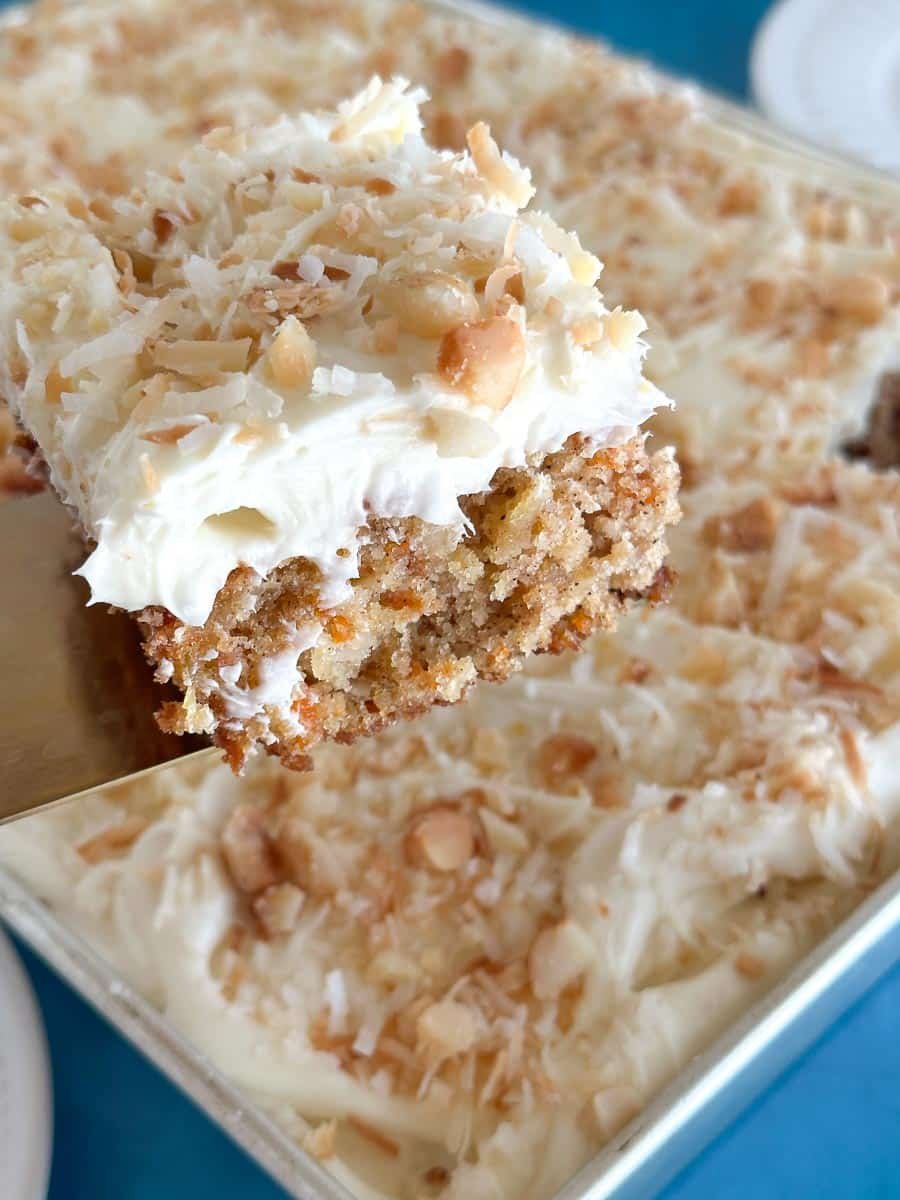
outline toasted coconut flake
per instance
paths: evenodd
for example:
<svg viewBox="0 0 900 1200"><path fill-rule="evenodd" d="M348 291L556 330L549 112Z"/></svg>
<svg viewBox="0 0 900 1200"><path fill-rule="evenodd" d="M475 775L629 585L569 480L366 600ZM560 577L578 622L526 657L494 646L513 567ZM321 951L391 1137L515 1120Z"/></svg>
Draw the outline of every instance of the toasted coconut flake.
<svg viewBox="0 0 900 1200"><path fill-rule="evenodd" d="M289 816L280 824L275 836L278 855L287 876L305 892L317 898L331 896L347 883L339 864L325 842L315 834L306 822L299 818Z"/></svg>
<svg viewBox="0 0 900 1200"><path fill-rule="evenodd" d="M472 56L469 51L462 46L455 45L444 51L437 59L436 66L437 78L442 85L447 86L462 83L468 75L472 61Z"/></svg>
<svg viewBox="0 0 900 1200"><path fill-rule="evenodd" d="M134 292L136 285L136 278L132 258L126 251L119 249L113 249L112 254L113 260L119 272L119 289L123 295L128 296Z"/></svg>
<svg viewBox="0 0 900 1200"><path fill-rule="evenodd" d="M248 306L252 312L272 314L292 313L302 320L310 320L334 311L342 306L346 299L343 289L337 286L313 284L301 280L281 287L253 289L246 297Z"/></svg>
<svg viewBox="0 0 900 1200"><path fill-rule="evenodd" d="M202 138L202 144L209 149L220 150L232 156L236 156L245 152L247 148L247 136L245 131L238 131L228 125L214 127Z"/></svg>
<svg viewBox="0 0 900 1200"><path fill-rule="evenodd" d="M367 1122L356 1116L352 1115L347 1118L348 1123L356 1132L373 1146L394 1159L399 1156L400 1148L395 1141Z"/></svg>
<svg viewBox="0 0 900 1200"><path fill-rule="evenodd" d="M139 465L145 490L148 495L152 495L159 491L161 484L159 476L148 454L145 453L139 456Z"/></svg>
<svg viewBox="0 0 900 1200"><path fill-rule="evenodd" d="M466 140L478 173L500 194L504 196L519 209L525 207L534 194L534 188L531 184L529 174L517 164L504 159L491 135L489 126L483 122L477 122L467 133Z"/></svg>
<svg viewBox="0 0 900 1200"><path fill-rule="evenodd" d="M785 298L785 289L780 280L769 278L755 278L746 281L745 292L748 319L753 323L765 324L773 320L783 306Z"/></svg>
<svg viewBox="0 0 900 1200"><path fill-rule="evenodd" d="M191 423L183 423L155 430L148 431L140 435L141 440L156 444L174 444L199 427L195 421Z"/></svg>
<svg viewBox="0 0 900 1200"><path fill-rule="evenodd" d="M728 564L717 554L710 560L707 584L698 602L697 617L700 621L731 627L739 626L746 616L746 605L738 577Z"/></svg>
<svg viewBox="0 0 900 1200"><path fill-rule="evenodd" d="M231 341L197 341L182 339L171 342L157 342L153 350L153 360L156 366L188 376L204 376L218 372L240 372L245 370L252 342L248 337Z"/></svg>
<svg viewBox="0 0 900 1200"><path fill-rule="evenodd" d="M489 775L502 772L510 767L510 743L502 730L488 727L474 729L472 739L472 751L473 759L480 770Z"/></svg>
<svg viewBox="0 0 900 1200"><path fill-rule="evenodd" d="M620 352L624 352L632 348L639 337L646 328L646 322L640 313L616 307L605 319L604 328L606 335L615 348Z"/></svg>
<svg viewBox="0 0 900 1200"><path fill-rule="evenodd" d="M866 788L868 781L868 771L854 731L843 725L840 729L840 738L849 771L855 783L861 788Z"/></svg>
<svg viewBox="0 0 900 1200"><path fill-rule="evenodd" d="M380 196L386 196L391 195L397 190L395 185L389 180L378 177L366 181L365 186L365 190L373 195Z"/></svg>
<svg viewBox="0 0 900 1200"><path fill-rule="evenodd" d="M117 823L106 828L97 834L76 846L77 852L86 863L95 864L120 855L130 849L145 830L149 823L147 818L134 814Z"/></svg>
<svg viewBox="0 0 900 1200"><path fill-rule="evenodd" d="M54 365L49 371L45 380L45 397L48 405L59 405L63 393L72 391L73 384L71 379L61 375L58 365Z"/></svg>
<svg viewBox="0 0 900 1200"><path fill-rule="evenodd" d="M522 288L522 275L520 265L513 263L506 263L493 271L488 278L484 290L484 302L488 312L496 312L499 301L514 289L518 294L512 297L519 303L525 297Z"/></svg>
<svg viewBox="0 0 900 1200"><path fill-rule="evenodd" d="M170 211L158 210L153 214L152 227L158 244L163 245L170 239L180 223L178 215Z"/></svg>
<svg viewBox="0 0 900 1200"><path fill-rule="evenodd" d="M719 214L725 217L750 215L756 212L761 198L759 185L753 177L743 177L732 181L722 191L719 204Z"/></svg>

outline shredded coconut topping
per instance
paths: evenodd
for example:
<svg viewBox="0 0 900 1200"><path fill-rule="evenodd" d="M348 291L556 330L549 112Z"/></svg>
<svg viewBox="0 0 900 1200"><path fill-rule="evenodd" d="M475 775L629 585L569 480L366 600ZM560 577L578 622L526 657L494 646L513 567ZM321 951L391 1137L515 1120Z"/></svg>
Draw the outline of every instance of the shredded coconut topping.
<svg viewBox="0 0 900 1200"><path fill-rule="evenodd" d="M897 751L897 731L869 732L865 695L823 689L810 651L758 634L696 625L675 611L595 641L584 655L538 668L500 688L484 688L461 710L435 710L412 731L390 731L373 745L320 747L314 774L299 777L261 762L240 782L222 765L200 761L9 827L0 835L0 856L101 946L239 1083L316 1118L336 1117L373 1127L367 1153L383 1156L386 1137L396 1160L396 1195L413 1197L421 1169L452 1165L444 1195L463 1200L477 1183L511 1197L524 1194L558 1127L582 1130L558 1163L557 1185L661 1085L899 859L900 786L886 768ZM509 1142L510 1160L496 1158L497 1142Z"/></svg>
<svg viewBox="0 0 900 1200"><path fill-rule="evenodd" d="M152 174L126 197L91 207L75 192L31 208L12 201L0 209L0 383L46 455L54 481L97 545L82 570L95 599L133 610L160 605L188 624L202 625L230 572L243 563L263 576L287 558L307 557L320 568L325 607L345 600L358 565L359 533L369 517L408 517L465 530L458 497L484 491L498 468L522 466L530 454L555 452L576 432L602 446L626 439L663 399L640 375L644 347L636 335L623 341L594 284L601 266L545 216L520 210L533 193L525 170L499 151L484 126L472 127L472 155L430 149L421 135L421 90L378 79L336 108L248 130L215 129L168 174ZM571 333L592 320L599 334L588 344ZM13 378L16 353L28 361L24 379Z"/></svg>
<svg viewBox="0 0 900 1200"><path fill-rule="evenodd" d="M111 198L126 193L147 167L174 161L203 129L271 122L282 112L336 103L378 72L422 81L434 97L422 110L431 139L459 151L478 120L507 151L528 158L538 203L583 237L586 251L531 216L578 280L590 276L599 255L608 304L640 308L649 323L648 373L679 402L653 423L677 447L687 486L671 562L681 576L671 608L632 619L614 639L596 638L576 659L534 662L522 678L362 747L321 747L314 775L301 780L259 763L243 782L203 763L0 830L0 854L218 1063L362 1196L545 1200L686 1063L899 862L900 497L896 474L830 459L831 448L860 431L883 370L897 366L899 230L894 196L851 197L834 177L718 127L691 90L663 87L644 69L551 32L469 20L375 0L325 5L157 0L141 8L97 0L89 6L38 5L0 40L1 173L21 199L25 234L54 178L76 178ZM516 296L520 217L497 237L476 314L469 293L433 278L385 293L392 306L372 333L389 354L424 320L434 336L493 317ZM429 434L446 454L488 452L495 436L490 419L460 404L429 416ZM572 324L575 345L628 344L642 333L628 311ZM306 252L277 288L321 289L326 262ZM474 135L479 175L506 192L505 158L498 162L484 131ZM188 277L196 295L215 298L219 269L198 259ZM47 375L47 398L75 413L78 400L58 371ZM24 376L36 341L21 327L14 370ZM321 391L339 394L347 378L318 360ZM231 864L243 806L261 815ZM305 374L308 357L289 332L283 359ZM177 444L205 434L177 414L170 421ZM143 259L119 267L123 292L138 285ZM364 229L365 203L338 214L345 229ZM181 237L176 210L160 212L159 231ZM478 357L448 347L448 373ZM344 1012L345 1028L333 1030L331 997ZM222 340L247 336L236 321ZM424 233L414 252L435 253Z"/></svg>

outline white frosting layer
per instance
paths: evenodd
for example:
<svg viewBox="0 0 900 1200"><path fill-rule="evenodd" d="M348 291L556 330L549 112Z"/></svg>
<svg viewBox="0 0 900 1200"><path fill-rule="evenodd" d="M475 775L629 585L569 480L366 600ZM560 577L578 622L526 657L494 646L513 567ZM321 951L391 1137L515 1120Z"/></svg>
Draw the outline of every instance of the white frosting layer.
<svg viewBox="0 0 900 1200"><path fill-rule="evenodd" d="M302 1139L310 1121L350 1118L375 1129L396 1150L388 1154L343 1125L331 1166L359 1196L413 1200L427 1168L452 1167L441 1200L547 1200L598 1147L869 890L873 847L880 846L879 872L897 862L900 785L895 767L900 726L858 739L859 770L847 770L838 721L809 689L794 693L802 651L747 634L698 629L673 614L648 622L632 622L615 642L596 641L578 661L544 661L501 688L484 688L464 709L433 712L415 728L353 750L325 746L311 777L290 776L266 762L239 781L221 764L195 759L142 783L25 820L0 831L0 858L85 935L215 1064ZM288 804L318 867L291 932L272 938L259 937L222 862L219 838L235 803ZM432 872L405 849L411 823L434 802L476 788L483 841L457 872ZM478 1052L495 1083L468 1090L465 1072L434 1073L409 1026L428 999L451 999L473 1015ZM559 1021L555 974L582 981L568 1023ZM597 758L566 774L565 739L595 748ZM622 684L622 664L639 660L655 664L643 683ZM699 662L716 659L716 685L696 679ZM403 880L386 920L382 903L391 879ZM546 953L547 926L566 932L554 955ZM236 921L247 929L239 950L229 949ZM355 1047L350 1069L342 1058L341 1038ZM620 799L610 801L610 763ZM498 972L482 979L485 957Z"/></svg>
<svg viewBox="0 0 900 1200"><path fill-rule="evenodd" d="M531 676L425 720L411 737L446 731L442 751L406 768L387 743L349 751L386 754L382 774L359 787L353 769L327 789L321 767L310 780L310 820L335 831L326 846L340 852L355 838L385 841L409 804L479 785L493 799L483 815L500 868L465 904L479 935L504 948L538 926L541 911L577 921L593 947L591 987L568 1046L551 1021L531 1025L534 1040L563 1086L558 1095L538 1090L490 1129L471 1121L465 1092L430 1089L411 1107L378 1075L362 1088L334 1054L312 1050L304 1034L327 993L335 1001L376 958L360 918L367 904L360 871L336 904L307 899L292 937L252 945L252 976L226 997L217 945L239 909L218 854L218 834L231 802L254 798L256 772L238 783L220 767L196 779L186 763L172 782L120 803L104 797L0 830L0 854L299 1140L309 1117L351 1112L402 1144L398 1157L341 1142L329 1165L364 1198L421 1196L423 1169L436 1161L455 1168L445 1190L455 1200L545 1197L853 903L898 862L898 726L898 594L897 495L886 475L818 470L821 450L862 425L874 376L897 352L897 305L872 325L868 313L845 312L822 356L819 295L841 293L843 277L860 271L894 279L893 212L844 202L810 164L787 172L775 156L678 111L684 98L660 92L640 69L512 24L478 28L442 13L394 24L394 6L367 0L342 25L327 6L305 13L298 38L290 7L228 8L233 27L207 6L152 0L151 37L185 19L167 53L134 55L144 29L121 25L110 0L89 5L32 11L31 34L39 34L26 88L10 72L10 136L0 149L38 187L49 177L47 141L63 127L95 162L108 147L127 147L132 162L165 162L203 118L264 121L284 108L331 101L367 78L374 48L397 56L409 77L440 80L433 109L484 115L533 163L544 201L606 261L606 291L649 315L655 378L680 402L667 428L708 486L690 492L672 560L682 577L674 602L682 617L653 611L572 673L559 662L532 663ZM793 490L814 500L790 502L769 549L716 546L704 530L764 495L782 505ZM530 773L541 739L562 729L597 741L587 779L544 788ZM72 848L138 810L150 823L132 847L91 866ZM407 923L397 973L460 947L457 930ZM485 727L512 725L510 763L498 766ZM91 128L67 126L60 102L77 112L91 99ZM774 282L771 312L748 293L756 280ZM461 1129L470 1135L462 1163L443 1151ZM143 114L111 101L128 93L153 98ZM445 66L465 46L462 83Z"/></svg>
<svg viewBox="0 0 900 1200"><path fill-rule="evenodd" d="M82 221L43 207L6 210L2 261L6 375L13 400L44 451L57 485L97 544L82 570L95 599L131 610L160 604L189 624L202 624L230 571L243 562L261 575L294 555L313 559L324 574L324 604L341 601L357 568L358 532L370 516L416 518L464 531L458 497L486 490L496 470L557 449L574 433L604 445L631 435L663 398L641 375L643 322L634 314L608 313L594 285L600 264L544 215L518 211L532 193L527 174L481 131L469 156L433 151L422 139L417 105L422 94L377 81L333 113L300 116L245 135L214 134L179 164L176 179L151 175L142 198L116 202L116 211ZM512 324L521 368L505 383L505 345L487 348L482 382L442 365L443 335L494 320ZM288 325L304 361L278 369L279 339ZM152 283L131 287L121 250L154 269ZM26 369L25 383L15 385L15 359ZM505 290L514 279L518 303Z"/></svg>

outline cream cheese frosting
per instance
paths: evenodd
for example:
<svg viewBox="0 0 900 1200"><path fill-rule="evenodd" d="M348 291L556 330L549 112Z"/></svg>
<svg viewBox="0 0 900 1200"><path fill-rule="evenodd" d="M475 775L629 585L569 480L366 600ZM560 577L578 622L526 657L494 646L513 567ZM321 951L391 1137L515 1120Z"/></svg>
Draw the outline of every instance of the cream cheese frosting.
<svg viewBox="0 0 900 1200"><path fill-rule="evenodd" d="M783 972L897 860L900 793L894 762L900 727L858 736L858 765L847 764L840 713L801 678L805 652L747 633L697 628L675 613L653 622L631 620L622 637L598 639L584 656L531 665L523 678L479 691L466 709L435 711L417 725L360 748L322 747L312 776L298 778L262 762L242 780L205 758L0 830L0 859L105 954L213 1062L311 1147L333 1140L319 1123L339 1122L327 1163L359 1196L413 1200L427 1171L440 1170L445 1200L496 1196L545 1200L661 1086ZM306 849L303 896L287 931L273 935L257 931L221 852L236 804L287 812ZM437 810L475 823L463 860L448 870L446 834L425 825ZM457 1057L435 1049L444 1013L466 1030Z"/></svg>
<svg viewBox="0 0 900 1200"><path fill-rule="evenodd" d="M262 1107L366 1200L444 1194L456 1200L544 1200L899 862L898 478L827 459L827 451L863 424L875 377L893 362L898 340L896 206L889 192L850 196L841 177L720 128L692 92L662 86L643 68L548 32L373 1L339 5L228 3L172 0L128 8L100 0L88 7L36 5L20 40L6 40L0 107L11 132L0 147L0 167L18 190L66 173L122 191L149 164L169 163L203 124L258 122L350 94L377 68L427 82L434 97L424 114L450 141L479 115L532 164L539 200L603 259L606 296L641 309L650 323L649 374L679 401L663 430L676 441L686 471L685 514L671 560L682 577L669 612L652 611L572 662L532 661L525 677L365 748L323 748L310 781L288 780L339 884L336 897L306 896L293 934L237 946L228 934L245 904L221 862L220 834L235 803L266 803L268 767L261 763L241 782L199 761L128 795L112 794L0 830L0 857L144 992ZM558 930L549 959L584 971L564 997L529 1008L521 1040L522 969L502 978L497 1042L518 1069L537 1049L538 1073L500 1067L490 1083L505 1105L485 1121L461 1071L447 1089L424 1077L408 1027L389 1070L371 1060L389 993L402 1008L416 979L478 1012L477 1036L487 1037L491 973L467 980L452 952L460 945L523 952L544 919ZM401 923L388 956L365 939L411 806L477 787L493 869L476 868L462 904L454 889L439 921ZM58 98L90 101L98 121L75 129ZM135 95L148 136L130 140L124 95ZM371 875L346 866L359 844L373 845ZM149 36L160 53L135 56Z"/></svg>
<svg viewBox="0 0 900 1200"><path fill-rule="evenodd" d="M370 516L409 517L464 531L458 497L486 490L496 470L557 450L576 432L600 446L626 440L665 398L641 374L644 323L637 313L607 310L595 285L601 264L547 216L524 208L533 192L528 173L498 149L484 125L470 130L470 154L432 150L423 139L418 109L424 93L378 79L332 112L303 115L244 133L216 129L168 175L151 175L141 191L90 212L76 199L6 206L2 223L4 387L47 458L53 480L97 545L82 569L94 598L132 611L159 604L189 625L202 624L232 568L244 563L263 576L286 558L308 557L322 570L324 607L344 600L358 564L359 533Z"/></svg>

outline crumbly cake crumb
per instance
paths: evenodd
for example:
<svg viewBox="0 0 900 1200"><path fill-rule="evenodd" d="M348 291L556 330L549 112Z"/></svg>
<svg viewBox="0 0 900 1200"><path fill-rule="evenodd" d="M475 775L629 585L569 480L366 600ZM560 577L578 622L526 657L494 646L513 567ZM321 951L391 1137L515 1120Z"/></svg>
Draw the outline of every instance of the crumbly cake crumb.
<svg viewBox="0 0 900 1200"><path fill-rule="evenodd" d="M294 631L311 627L321 616L317 570L309 561L291 559L262 580L245 568L234 571L202 628L188 628L160 609L148 609L140 617L148 656L154 664L173 664L173 679L189 696L163 713L164 726L176 732L210 731L239 770L257 741L293 768L306 769L308 750L322 738L346 741L378 732L393 720L461 699L476 679L503 681L533 652L571 650L597 628L610 628L636 597L656 598L665 549L664 531L676 516L677 469L669 452L648 455L640 436L623 446L596 451L577 440L525 468L499 470L489 491L461 500L470 531L463 539L413 518L396 521L372 520L350 599L326 614L323 637L311 648L298 650Z"/></svg>

